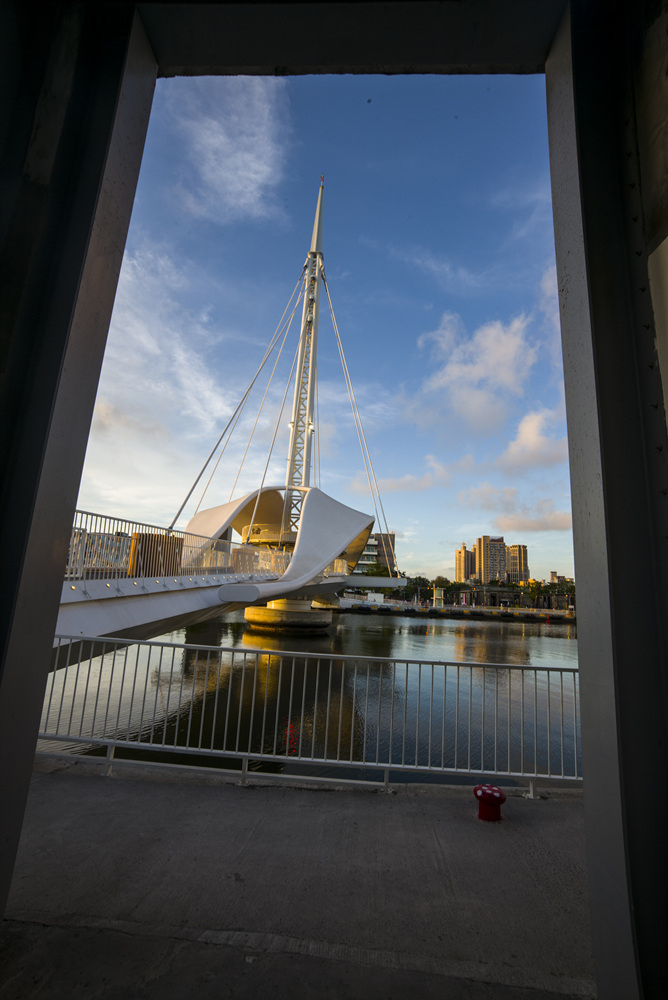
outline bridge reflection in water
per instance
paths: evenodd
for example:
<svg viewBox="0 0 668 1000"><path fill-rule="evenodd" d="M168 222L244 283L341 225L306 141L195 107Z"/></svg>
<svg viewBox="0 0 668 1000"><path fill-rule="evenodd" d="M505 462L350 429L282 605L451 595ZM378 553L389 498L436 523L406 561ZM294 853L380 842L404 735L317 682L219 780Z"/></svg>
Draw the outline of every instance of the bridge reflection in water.
<svg viewBox="0 0 668 1000"><path fill-rule="evenodd" d="M389 771L402 773L450 775L456 773L573 779L581 777L577 670L530 666L435 662L250 648L232 649L157 642L106 641L100 655L70 663L69 639L59 639L61 663L50 675L40 730L39 750L98 753L108 750L128 755L217 766L309 773L316 764L322 777L335 768L356 767L355 777L389 778ZM262 637L263 645L271 647L271 637Z"/></svg>

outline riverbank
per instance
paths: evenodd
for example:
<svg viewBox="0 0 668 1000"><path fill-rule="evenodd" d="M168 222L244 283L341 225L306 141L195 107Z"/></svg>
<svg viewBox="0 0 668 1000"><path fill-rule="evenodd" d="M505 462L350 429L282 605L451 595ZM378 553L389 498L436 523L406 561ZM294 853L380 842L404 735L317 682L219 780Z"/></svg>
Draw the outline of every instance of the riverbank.
<svg viewBox="0 0 668 1000"><path fill-rule="evenodd" d="M521 622L562 622L570 624L576 624L576 615L567 611L520 608L491 608L487 607L473 608L454 606L443 608L418 608L411 606L397 607L380 604L365 604L361 602L344 607L333 606L331 610L335 613L366 615L382 615L390 617L404 617L473 620L501 620Z"/></svg>

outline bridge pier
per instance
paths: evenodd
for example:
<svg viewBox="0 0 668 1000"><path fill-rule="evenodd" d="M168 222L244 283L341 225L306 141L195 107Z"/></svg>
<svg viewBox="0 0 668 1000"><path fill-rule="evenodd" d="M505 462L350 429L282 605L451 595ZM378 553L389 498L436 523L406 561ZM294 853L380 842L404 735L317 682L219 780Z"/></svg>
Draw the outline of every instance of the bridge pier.
<svg viewBox="0 0 668 1000"><path fill-rule="evenodd" d="M324 608L313 608L311 599L292 598L272 601L263 606L250 606L245 609L244 616L247 623L256 631L305 633L310 632L322 632L332 624L332 611Z"/></svg>

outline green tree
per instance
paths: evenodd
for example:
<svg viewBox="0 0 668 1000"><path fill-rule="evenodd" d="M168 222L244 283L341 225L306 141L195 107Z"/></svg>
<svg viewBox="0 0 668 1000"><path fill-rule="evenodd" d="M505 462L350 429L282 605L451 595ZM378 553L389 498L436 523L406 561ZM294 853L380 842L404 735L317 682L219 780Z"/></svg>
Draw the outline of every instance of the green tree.
<svg viewBox="0 0 668 1000"><path fill-rule="evenodd" d="M430 581L423 576L407 577L408 582L403 593L406 600L411 601L419 595L419 600L430 600L432 596L432 589Z"/></svg>
<svg viewBox="0 0 668 1000"><path fill-rule="evenodd" d="M390 575L389 569L384 564L376 562L367 566L363 571L364 575L378 577L389 577Z"/></svg>

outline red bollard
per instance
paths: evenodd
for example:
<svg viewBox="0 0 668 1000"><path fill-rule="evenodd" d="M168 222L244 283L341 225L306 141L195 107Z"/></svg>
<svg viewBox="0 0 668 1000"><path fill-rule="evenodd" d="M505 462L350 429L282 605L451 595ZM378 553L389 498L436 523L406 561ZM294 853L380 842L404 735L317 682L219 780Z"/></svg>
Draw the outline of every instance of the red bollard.
<svg viewBox="0 0 668 1000"><path fill-rule="evenodd" d="M499 787L489 784L480 784L475 787L474 794L478 801L478 819L486 821L496 822L502 820L501 811L501 806L506 799L506 795Z"/></svg>

